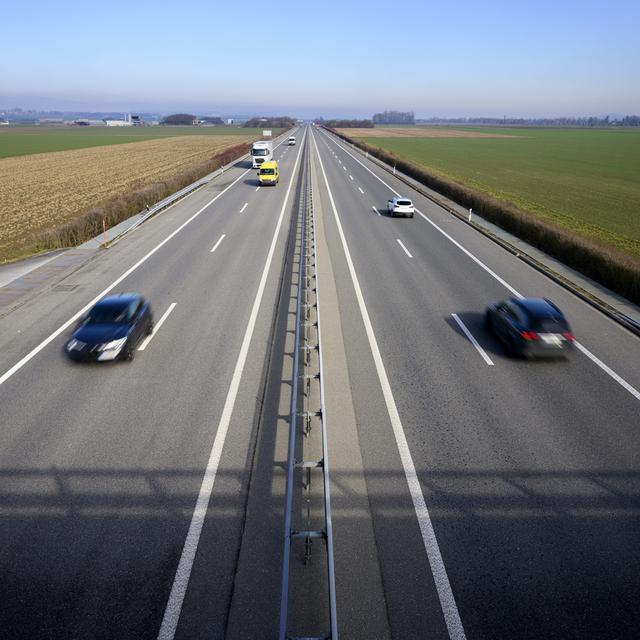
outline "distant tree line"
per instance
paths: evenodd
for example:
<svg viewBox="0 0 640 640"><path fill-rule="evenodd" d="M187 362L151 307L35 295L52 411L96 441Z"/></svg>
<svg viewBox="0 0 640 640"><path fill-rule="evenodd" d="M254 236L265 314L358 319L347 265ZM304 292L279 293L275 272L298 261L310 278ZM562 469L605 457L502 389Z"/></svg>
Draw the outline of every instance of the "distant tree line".
<svg viewBox="0 0 640 640"><path fill-rule="evenodd" d="M640 115L627 115L620 119L612 119L608 116L602 117L568 117L546 118L494 118L482 117L460 118L432 118L415 120L419 124L445 124L496 125L523 126L575 127L609 127L614 126L631 127L640 126Z"/></svg>
<svg viewBox="0 0 640 640"><path fill-rule="evenodd" d="M181 114L174 114L167 116L161 120L161 124L166 125L193 125L197 120L196 116L191 114L179 113Z"/></svg>
<svg viewBox="0 0 640 640"><path fill-rule="evenodd" d="M284 116L280 117L257 117L246 121L242 126L249 128L279 128L288 129L294 127L296 123L293 118Z"/></svg>
<svg viewBox="0 0 640 640"><path fill-rule="evenodd" d="M415 117L413 112L385 111L381 113L377 113L373 115L373 123L382 125L397 124L407 124L411 125L415 123Z"/></svg>
<svg viewBox="0 0 640 640"><path fill-rule="evenodd" d="M375 126L371 120L361 120L357 119L347 120L348 119L340 120L335 119L333 120L323 120L321 121L323 125L332 128L372 128Z"/></svg>

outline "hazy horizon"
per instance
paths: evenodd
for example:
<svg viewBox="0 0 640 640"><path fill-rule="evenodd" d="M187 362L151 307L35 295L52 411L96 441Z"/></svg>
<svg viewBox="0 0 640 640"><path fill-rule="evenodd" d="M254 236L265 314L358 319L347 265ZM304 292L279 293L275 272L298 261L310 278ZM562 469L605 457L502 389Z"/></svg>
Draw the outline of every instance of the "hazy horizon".
<svg viewBox="0 0 640 640"><path fill-rule="evenodd" d="M371 2L364 8L328 0L320 9L283 1L275 15L247 15L229 6L213 7L198 0L182 13L165 9L145 0L134 7L117 0L106 10L61 2L54 13L42 0L35 1L27 14L15 4L5 9L1 28L7 64L0 71L0 109L14 108L68 111L139 111L150 112L195 111L199 115L239 113L304 117L371 117L373 113L388 109L414 111L417 117L555 117L637 113L640 109L640 84L636 80L640 43L635 31L640 15L640 7L613 0L605 9L594 2L566 2L561 5L545 0L518 7L501 0L479 5L467 0L450 7L408 0L394 4L392 13L387 3Z"/></svg>

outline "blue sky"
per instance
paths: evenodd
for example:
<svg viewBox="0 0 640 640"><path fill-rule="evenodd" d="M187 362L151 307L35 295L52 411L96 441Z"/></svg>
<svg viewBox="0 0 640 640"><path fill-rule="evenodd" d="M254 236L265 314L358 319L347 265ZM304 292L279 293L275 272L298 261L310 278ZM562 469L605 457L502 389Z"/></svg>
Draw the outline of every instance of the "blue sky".
<svg viewBox="0 0 640 640"><path fill-rule="evenodd" d="M589 115L640 112L640 3L635 0L602 2L548 1L526 2L503 1L435 3L430 0L362 3L338 2L217 3L200 1L160 4L149 1L96 3L44 2L34 1L26 9L14 2L4 9L0 21L0 97L0 108L28 105L30 97L45 96L51 108L146 110L196 110L200 113L283 113L302 116L367 116L384 109L414 110L418 117L476 115L499 116Z"/></svg>

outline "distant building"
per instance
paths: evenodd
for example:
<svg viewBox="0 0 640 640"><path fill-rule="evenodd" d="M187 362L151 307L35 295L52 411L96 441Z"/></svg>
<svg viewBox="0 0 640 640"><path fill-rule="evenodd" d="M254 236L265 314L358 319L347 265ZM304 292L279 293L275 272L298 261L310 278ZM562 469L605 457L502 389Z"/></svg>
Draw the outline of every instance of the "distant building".
<svg viewBox="0 0 640 640"><path fill-rule="evenodd" d="M105 119L104 122L106 126L111 127L125 127L132 126L132 123L126 120Z"/></svg>

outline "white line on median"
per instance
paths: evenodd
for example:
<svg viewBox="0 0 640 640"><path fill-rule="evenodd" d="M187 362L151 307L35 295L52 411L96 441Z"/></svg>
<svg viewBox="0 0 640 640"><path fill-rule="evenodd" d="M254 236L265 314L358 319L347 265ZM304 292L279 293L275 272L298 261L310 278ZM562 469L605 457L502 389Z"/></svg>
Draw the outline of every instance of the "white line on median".
<svg viewBox="0 0 640 640"><path fill-rule="evenodd" d="M361 187L358 187L358 188L362 195L363 193L364 195L364 192Z"/></svg>
<svg viewBox="0 0 640 640"><path fill-rule="evenodd" d="M485 264L420 211L416 209L417 213L472 260L517 297L522 298L524 297L514 288ZM636 389L604 363L595 356L585 347L576 341L576 346L581 352L592 360L597 366L638 400L640 400L640 392ZM393 188L341 145L333 140L333 142L393 193L399 195Z"/></svg>
<svg viewBox="0 0 640 640"><path fill-rule="evenodd" d="M137 350L140 351L144 351L146 347L159 330L162 325L166 319L176 306L176 302L172 302L158 322L155 325L154 329L152 333L146 337Z"/></svg>
<svg viewBox="0 0 640 640"><path fill-rule="evenodd" d="M352 180L353 182L354 179L352 175L349 175L350 180Z"/></svg>
<svg viewBox="0 0 640 640"><path fill-rule="evenodd" d="M255 191L257 192L260 188L260 186L256 187Z"/></svg>
<svg viewBox="0 0 640 640"><path fill-rule="evenodd" d="M466 336L476 349L484 360L487 365L493 366L494 364L480 345L456 313L451 313L452 316L462 330Z"/></svg>
<svg viewBox="0 0 640 640"><path fill-rule="evenodd" d="M210 251L212 254L216 250L226 236L226 234L222 234L222 235Z"/></svg>
<svg viewBox="0 0 640 640"><path fill-rule="evenodd" d="M399 238L397 241L402 248L405 252L409 258L413 258L412 254L410 253L406 247Z"/></svg>
<svg viewBox="0 0 640 640"><path fill-rule="evenodd" d="M298 152L291 177L262 274L232 378L218 426L208 462L174 579L157 640L173 640L176 632L184 599L189 581L216 476L217 471L239 388L251 341L267 279L292 186L299 162L302 144Z"/></svg>
<svg viewBox="0 0 640 640"><path fill-rule="evenodd" d="M378 209L376 208L378 207L372 206L373 211L377 213L378 216L382 216L381 215Z"/></svg>
<svg viewBox="0 0 640 640"><path fill-rule="evenodd" d="M465 640L465 635L458 609L452 590L420 483L406 438L397 407L363 296L326 174L314 136L312 137L322 172L351 277L381 387L415 511L449 636L451 640Z"/></svg>
<svg viewBox="0 0 640 640"><path fill-rule="evenodd" d="M248 205L248 202L247 204L246 202L240 210L240 214L241 212L242 214Z"/></svg>

